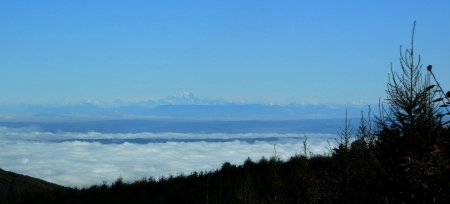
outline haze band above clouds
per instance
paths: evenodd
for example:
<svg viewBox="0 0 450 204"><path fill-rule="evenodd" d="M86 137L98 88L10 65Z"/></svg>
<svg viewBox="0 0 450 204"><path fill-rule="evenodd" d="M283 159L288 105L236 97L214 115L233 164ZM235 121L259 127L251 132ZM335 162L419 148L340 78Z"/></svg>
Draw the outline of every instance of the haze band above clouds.
<svg viewBox="0 0 450 204"><path fill-rule="evenodd" d="M42 132L32 128L13 129L0 126L0 168L35 177L66 186L87 186L104 182L110 183L121 177L126 181L133 181L138 179L151 177L158 178L182 173L188 174L194 171L207 171L217 169L226 161L236 164L240 164L249 157L253 160L258 160L262 157L268 158L274 155L274 143L276 147L277 155L286 160L293 155L301 153L301 146L304 136L308 137L311 152L318 154L326 153L329 146L327 140L334 145L335 134L295 134L261 133L226 134L216 133L212 134L170 133L156 133L108 134L92 132L88 133L60 133Z"/></svg>

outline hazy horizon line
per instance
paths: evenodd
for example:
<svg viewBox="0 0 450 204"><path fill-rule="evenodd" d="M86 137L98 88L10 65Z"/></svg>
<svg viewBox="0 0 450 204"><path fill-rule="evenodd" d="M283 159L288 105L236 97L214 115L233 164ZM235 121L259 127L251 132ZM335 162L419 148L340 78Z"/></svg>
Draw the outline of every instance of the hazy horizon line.
<svg viewBox="0 0 450 204"><path fill-rule="evenodd" d="M0 106L20 106L24 105L37 106L67 106L85 104L99 106L112 106L116 105L119 106L134 105L148 103L155 103L155 105L277 105L281 106L298 105L334 105L343 106L347 105L354 106L365 106L378 104L379 102L364 100L354 100L334 102L329 101L309 100L275 100L271 101L263 99L261 100L252 100L243 98L239 99L234 99L218 97L198 97L190 92L184 91L178 94L170 95L163 97L142 97L138 99L126 98L118 98L110 100L85 99L73 100L45 101L34 101L0 102ZM184 101L169 101L171 100L186 100ZM186 101L188 100L196 100L194 101Z"/></svg>

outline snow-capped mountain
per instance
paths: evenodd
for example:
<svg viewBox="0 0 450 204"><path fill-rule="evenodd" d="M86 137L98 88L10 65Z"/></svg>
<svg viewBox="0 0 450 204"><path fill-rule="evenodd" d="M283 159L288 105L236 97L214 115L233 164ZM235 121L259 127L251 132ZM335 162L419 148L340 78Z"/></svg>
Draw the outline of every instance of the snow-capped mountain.
<svg viewBox="0 0 450 204"><path fill-rule="evenodd" d="M305 119L344 118L347 109L348 117L360 117L361 110L368 108L360 105L284 105L251 104L235 103L220 99L212 99L198 98L193 94L188 92L184 92L180 94L155 100L150 100L139 102L116 101L112 103L86 102L82 103L55 105L28 105L6 106L0 107L0 120L10 120L19 116L22 120L28 118L53 118L62 119L79 118L95 120L96 119L162 119L201 120L280 120Z"/></svg>
<svg viewBox="0 0 450 204"><path fill-rule="evenodd" d="M170 96L156 100L150 100L143 102L144 104L156 106L163 105L220 105L229 104L233 103L222 99L218 99L200 98L189 92L185 91L179 94Z"/></svg>

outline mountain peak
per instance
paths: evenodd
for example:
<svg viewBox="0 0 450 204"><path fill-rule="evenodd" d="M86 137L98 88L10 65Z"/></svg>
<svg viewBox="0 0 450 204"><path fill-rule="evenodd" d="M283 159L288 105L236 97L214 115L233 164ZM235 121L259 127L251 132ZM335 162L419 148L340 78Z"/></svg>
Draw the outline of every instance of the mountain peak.
<svg viewBox="0 0 450 204"><path fill-rule="evenodd" d="M165 104L169 104L174 105L172 104L183 105L193 105L197 104L202 100L200 99L195 97L194 94L191 93L186 91L183 91L183 92L177 95L169 96L160 100Z"/></svg>
<svg viewBox="0 0 450 204"><path fill-rule="evenodd" d="M186 91L184 91L179 94L171 96L166 97L155 102L160 105L219 105L228 104L230 103L222 99L218 99L202 98L196 97L193 93Z"/></svg>
<svg viewBox="0 0 450 204"><path fill-rule="evenodd" d="M186 98L194 98L194 94L191 93L186 91L184 91L180 93L179 96L179 97Z"/></svg>

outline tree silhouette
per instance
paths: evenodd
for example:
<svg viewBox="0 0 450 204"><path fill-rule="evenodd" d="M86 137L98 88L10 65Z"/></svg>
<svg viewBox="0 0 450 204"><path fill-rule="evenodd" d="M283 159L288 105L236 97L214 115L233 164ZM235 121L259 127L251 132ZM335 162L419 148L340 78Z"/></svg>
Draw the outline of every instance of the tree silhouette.
<svg viewBox="0 0 450 204"><path fill-rule="evenodd" d="M430 75L422 76L422 67L420 54L416 59L414 47L415 23L414 21L411 42L411 47L403 51L402 46L400 50L400 57L401 73L394 72L391 64L391 73L387 87L387 100L388 110L382 115L377 120L379 128L377 135L378 158L382 161L383 169L382 173L384 181L384 185L389 187L385 192L387 199L396 202L406 202L408 203L429 200L436 200L437 195L439 190L434 189L430 189L430 182L435 179L430 177L427 172L437 166L430 164L432 152L434 147L439 144L439 138L442 137L442 126L440 120L440 114L436 106L434 97L436 92L430 88Z"/></svg>

